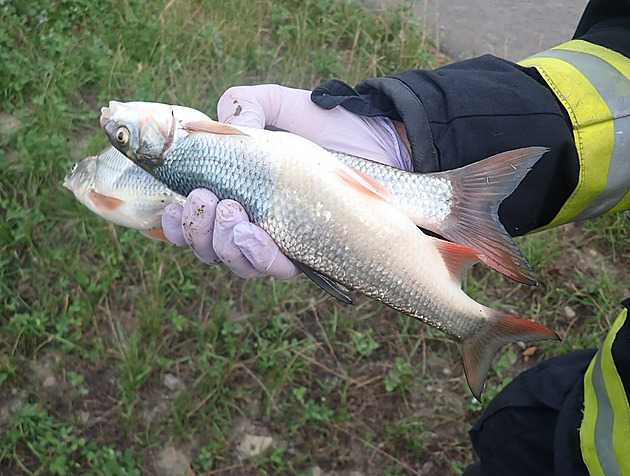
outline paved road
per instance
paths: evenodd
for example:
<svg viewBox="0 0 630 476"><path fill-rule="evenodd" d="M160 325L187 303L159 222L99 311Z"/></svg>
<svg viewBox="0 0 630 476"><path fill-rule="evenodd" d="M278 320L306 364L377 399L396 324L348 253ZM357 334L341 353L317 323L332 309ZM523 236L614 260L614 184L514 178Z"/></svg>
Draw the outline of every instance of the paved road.
<svg viewBox="0 0 630 476"><path fill-rule="evenodd" d="M489 53L515 61L567 41L571 38L588 0L418 0L414 9L417 16L422 19L431 38L439 40L439 47L455 61ZM405 0L364 0L364 2L382 9L384 5L398 4Z"/></svg>
<svg viewBox="0 0 630 476"><path fill-rule="evenodd" d="M509 0L422 0L415 7L416 14L424 18L430 31L439 31L440 47L454 60L459 60L488 53L515 61L569 40L572 36L588 0L549 0L545 1Z"/></svg>

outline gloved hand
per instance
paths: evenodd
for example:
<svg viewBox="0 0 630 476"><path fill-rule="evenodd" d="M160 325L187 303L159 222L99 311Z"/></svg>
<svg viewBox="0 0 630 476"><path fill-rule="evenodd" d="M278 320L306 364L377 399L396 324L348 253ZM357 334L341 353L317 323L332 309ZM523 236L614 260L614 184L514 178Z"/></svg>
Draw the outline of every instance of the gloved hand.
<svg viewBox="0 0 630 476"><path fill-rule="evenodd" d="M288 88L277 85L257 85L259 86L232 87L225 92L218 102L218 121L241 126L285 130L306 138L325 148L363 157L407 170L412 170L412 162L403 129L388 119L358 116L339 107L329 111L320 108L310 101L310 91ZM183 208L176 204L170 204L165 208L162 218L163 231L168 240L179 246L190 246L200 260L208 264L223 262L237 275L244 278L256 277L267 274L280 279L289 279L300 272L290 259L281 253L272 239L265 231L249 222L247 215L241 205L232 200L219 201L213 193L205 189L198 189L191 192Z"/></svg>

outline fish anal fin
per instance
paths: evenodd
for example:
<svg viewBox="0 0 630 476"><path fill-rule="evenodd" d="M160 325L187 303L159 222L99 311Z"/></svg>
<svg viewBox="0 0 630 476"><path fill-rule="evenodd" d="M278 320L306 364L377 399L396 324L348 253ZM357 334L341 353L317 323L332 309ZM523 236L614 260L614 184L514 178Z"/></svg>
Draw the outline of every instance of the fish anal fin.
<svg viewBox="0 0 630 476"><path fill-rule="evenodd" d="M93 190L88 192L88 194L91 202L98 208L105 211L113 211L120 207L125 202L116 198L101 194Z"/></svg>
<svg viewBox="0 0 630 476"><path fill-rule="evenodd" d="M501 311L489 310L492 314L487 325L474 335L458 343L458 347L460 352L468 385L476 399L480 401L484 383L494 357L499 348L505 344L512 342L521 341L560 340L560 338L555 332L543 325L535 322L517 317Z"/></svg>
<svg viewBox="0 0 630 476"><path fill-rule="evenodd" d="M246 136L247 134L232 126L219 122L208 120L199 120L197 121L193 121L183 124L184 129L190 132L203 132L222 135L241 135Z"/></svg>
<svg viewBox="0 0 630 476"><path fill-rule="evenodd" d="M325 291L333 297L346 304L353 304L353 301L349 295L347 290L344 286L328 277L316 271L310 267L296 260L292 260L295 265L308 277L318 285Z"/></svg>
<svg viewBox="0 0 630 476"><path fill-rule="evenodd" d="M437 238L430 237L440 253L447 267L452 278L461 283L463 274L474 264L480 261L480 254L475 250L471 248Z"/></svg>
<svg viewBox="0 0 630 476"><path fill-rule="evenodd" d="M346 183L355 189L362 193L366 193L371 196L384 201L389 202L391 198L390 192L379 182L373 178L349 166L343 166L335 169L335 173Z"/></svg>
<svg viewBox="0 0 630 476"><path fill-rule="evenodd" d="M158 241L163 241L169 243L171 242L166 238L166 237L162 229L157 229L159 230L140 230L140 233L149 238Z"/></svg>

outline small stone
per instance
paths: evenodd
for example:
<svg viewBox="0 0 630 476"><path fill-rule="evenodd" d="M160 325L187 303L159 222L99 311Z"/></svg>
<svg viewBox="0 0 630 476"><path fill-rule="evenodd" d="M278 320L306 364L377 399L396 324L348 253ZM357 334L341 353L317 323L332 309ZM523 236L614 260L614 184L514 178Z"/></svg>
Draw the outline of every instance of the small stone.
<svg viewBox="0 0 630 476"><path fill-rule="evenodd" d="M172 446L169 446L162 451L158 458L157 464L160 476L185 476L192 474L189 462L188 457Z"/></svg>
<svg viewBox="0 0 630 476"><path fill-rule="evenodd" d="M87 424L90 418L90 413L82 410L80 410L77 415L77 417L78 421L82 424Z"/></svg>
<svg viewBox="0 0 630 476"><path fill-rule="evenodd" d="M163 381L163 385L167 388L172 391L176 391L180 389L182 386L182 382L179 378L172 374L168 373L167 372L164 376Z"/></svg>
<svg viewBox="0 0 630 476"><path fill-rule="evenodd" d="M22 125L19 119L9 114L0 112L0 135L5 137L16 132L20 129Z"/></svg>
<svg viewBox="0 0 630 476"><path fill-rule="evenodd" d="M57 382L56 377L52 375L48 375L44 380L42 384L44 388L50 388L55 386Z"/></svg>
<svg viewBox="0 0 630 476"><path fill-rule="evenodd" d="M237 448L238 452L245 458L252 458L266 451L273 443L273 438L269 436L262 436L247 434L246 433Z"/></svg>
<svg viewBox="0 0 630 476"><path fill-rule="evenodd" d="M564 309L565 315L570 319L574 318L576 316L576 312L569 306L568 305L564 307Z"/></svg>
<svg viewBox="0 0 630 476"><path fill-rule="evenodd" d="M311 476L323 476L324 474L322 469L318 466L315 466L311 468L307 474Z"/></svg>

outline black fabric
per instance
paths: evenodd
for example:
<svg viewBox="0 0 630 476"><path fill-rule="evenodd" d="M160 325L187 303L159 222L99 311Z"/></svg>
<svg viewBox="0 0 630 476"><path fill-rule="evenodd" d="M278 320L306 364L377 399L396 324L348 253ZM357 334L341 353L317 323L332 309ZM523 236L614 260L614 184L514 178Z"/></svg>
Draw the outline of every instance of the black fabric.
<svg viewBox="0 0 630 476"><path fill-rule="evenodd" d="M578 430L581 424L583 401L583 377L596 351L590 349L575 352L546 361L522 373L493 400L470 432L471 441L480 460L477 474L486 476L521 475L588 475L581 456Z"/></svg>
<svg viewBox="0 0 630 476"><path fill-rule="evenodd" d="M412 148L415 171L428 172L457 168L507 150L530 146L546 146L552 150L543 156L513 194L503 202L499 210L500 219L510 234L514 236L521 235L550 222L576 186L579 169L577 154L568 120L555 97L533 68L523 68L511 62L488 55L452 64L432 71L418 70L400 73L387 78L372 79L361 83L353 90L339 81L328 82L313 90L312 100L317 104L329 108L339 105L358 114L377 115L387 109L387 117L398 119L396 112L422 108L426 115L426 122L410 121L407 116L402 116ZM395 109L383 106L383 84L393 80L403 83L416 94L412 97L387 95Z"/></svg>
<svg viewBox="0 0 630 476"><path fill-rule="evenodd" d="M630 0L592 0L587 6L575 32L574 39L581 39L616 51L627 57L630 57L630 42L628 38L630 27Z"/></svg>
<svg viewBox="0 0 630 476"><path fill-rule="evenodd" d="M432 71L418 70L404 72L385 78L368 79L353 88L337 80L326 82L313 91L312 101L328 110L338 105L358 114L373 116L380 115L404 122L411 145L415 171L422 172L453 169L504 151L533 145L550 147L551 151L543 156L513 194L501 203L499 217L510 235L517 236L549 224L578 184L579 164L567 113L535 69L523 67L508 61L487 55L447 66ZM628 0L592 0L588 5L575 36L630 56L630 9Z"/></svg>

